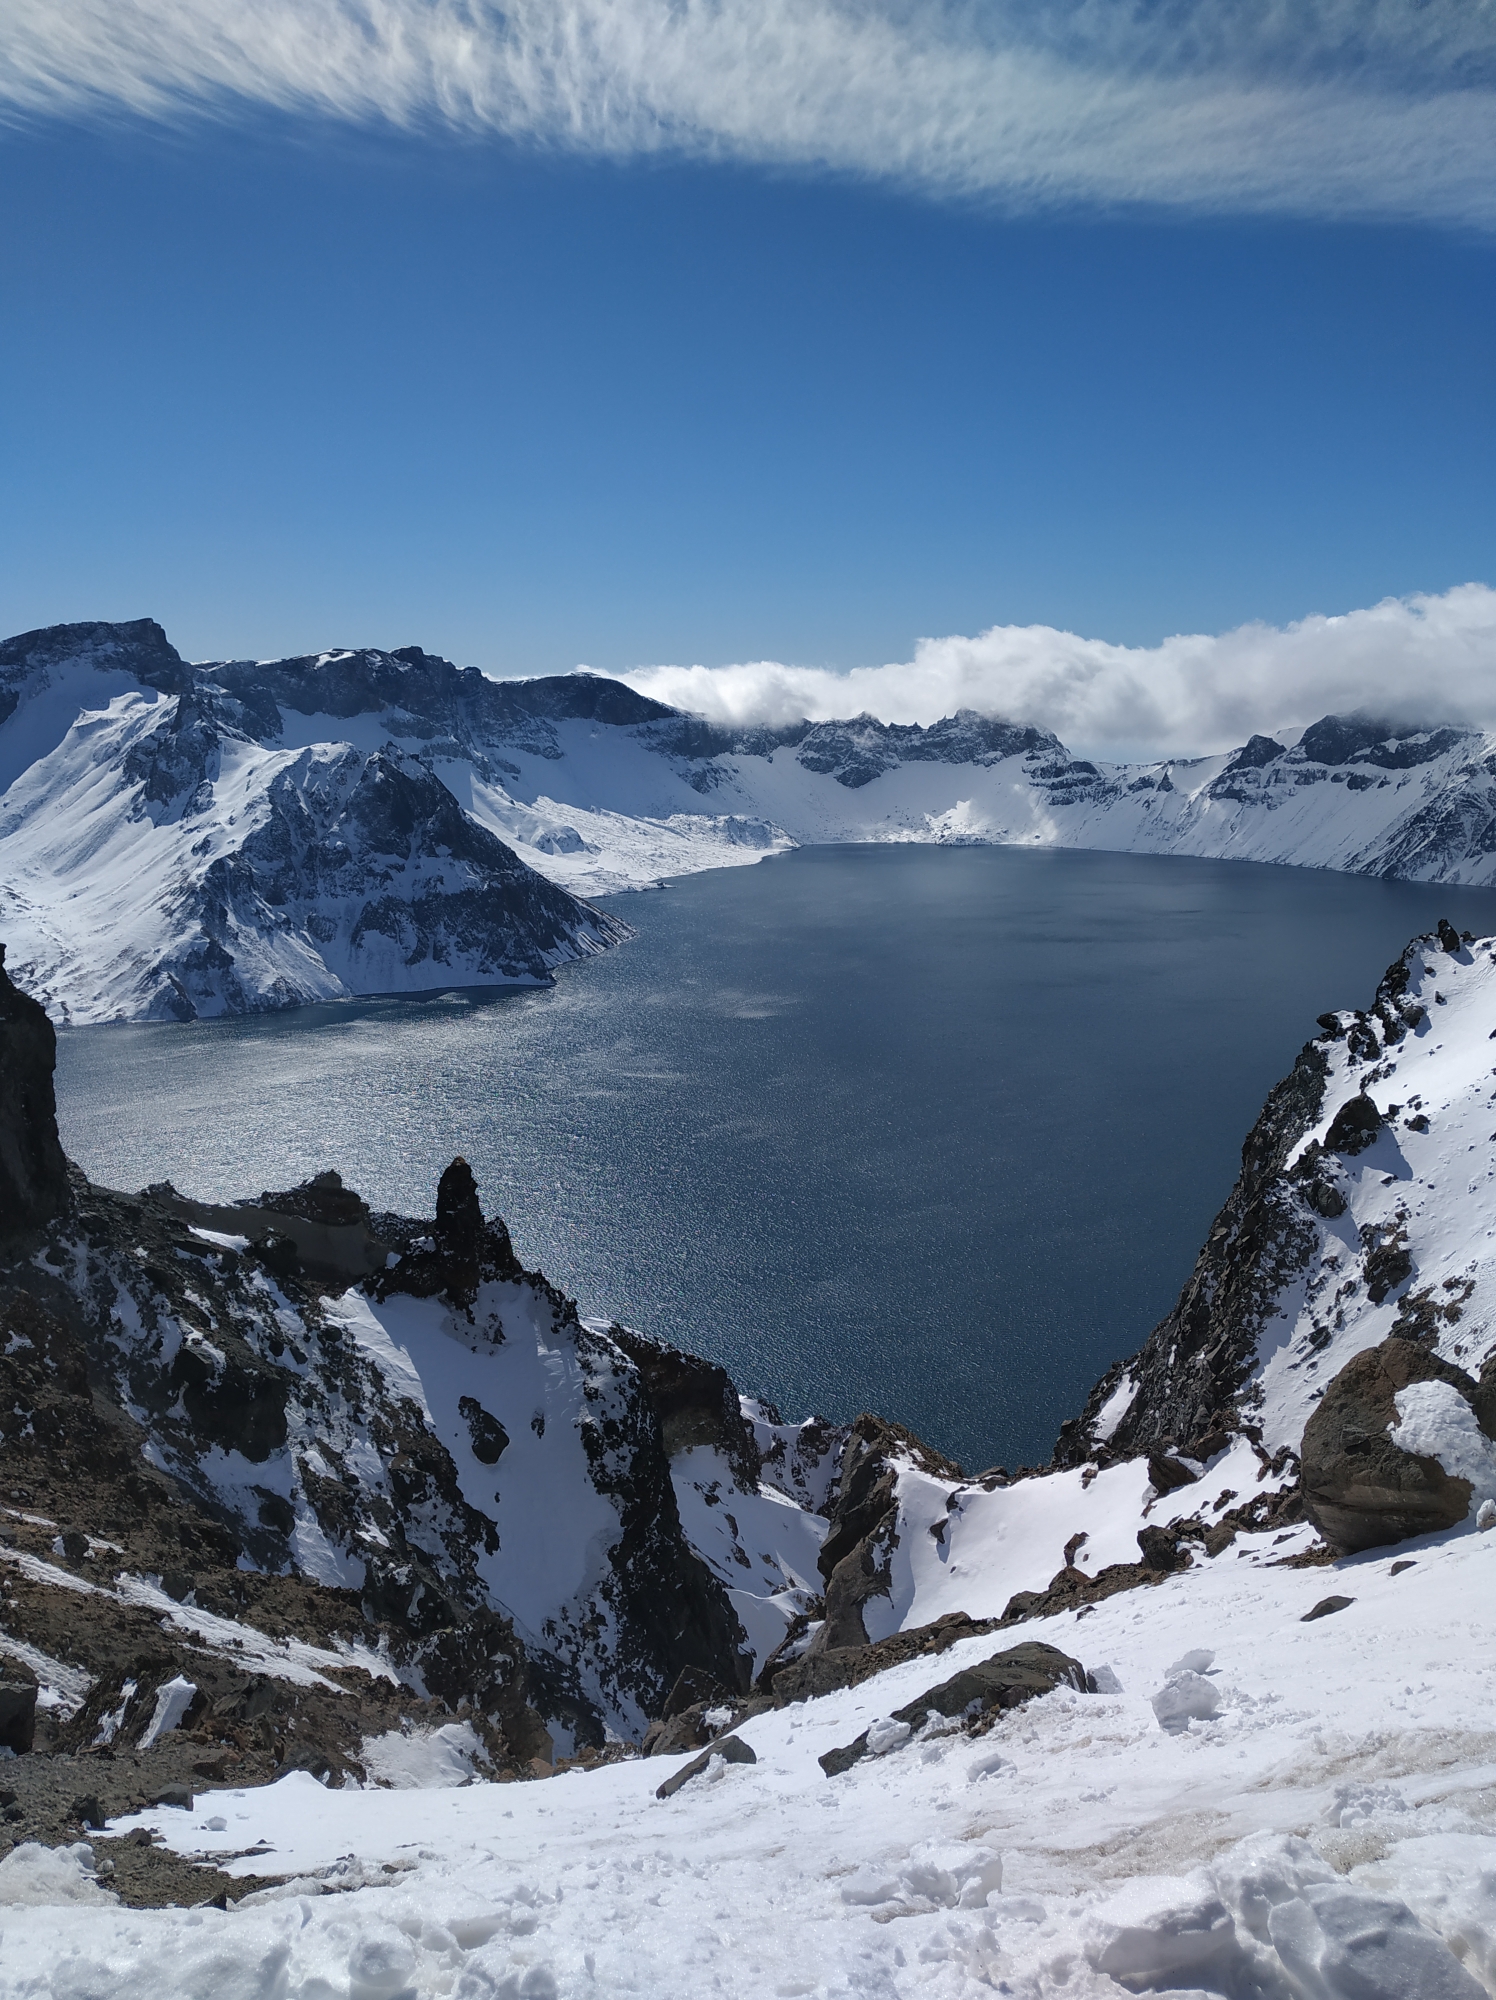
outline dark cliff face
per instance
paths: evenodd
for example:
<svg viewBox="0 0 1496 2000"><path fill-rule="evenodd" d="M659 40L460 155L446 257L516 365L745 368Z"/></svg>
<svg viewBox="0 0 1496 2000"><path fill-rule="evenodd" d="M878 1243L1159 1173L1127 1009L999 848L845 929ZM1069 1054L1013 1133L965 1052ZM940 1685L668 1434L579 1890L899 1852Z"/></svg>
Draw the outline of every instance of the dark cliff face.
<svg viewBox="0 0 1496 2000"><path fill-rule="evenodd" d="M43 1227L65 1211L69 1197L67 1165L57 1134L53 1080L56 1050L55 1031L42 1007L14 985L4 968L4 946L0 943L0 1238Z"/></svg>
<svg viewBox="0 0 1496 2000"><path fill-rule="evenodd" d="M181 692L191 684L193 670L183 662L157 621L148 618L116 623L92 621L43 627L0 641L0 724L15 710L25 685L43 684L50 671L78 660L101 671L114 670L129 672L143 684L168 692Z"/></svg>

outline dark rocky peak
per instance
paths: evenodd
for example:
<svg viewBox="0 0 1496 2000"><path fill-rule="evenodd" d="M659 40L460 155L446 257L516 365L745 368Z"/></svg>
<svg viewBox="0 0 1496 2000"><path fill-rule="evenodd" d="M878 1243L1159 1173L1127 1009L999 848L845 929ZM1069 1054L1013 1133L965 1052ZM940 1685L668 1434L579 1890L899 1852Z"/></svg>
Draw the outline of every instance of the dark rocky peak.
<svg viewBox="0 0 1496 2000"><path fill-rule="evenodd" d="M1051 733L962 710L927 727L916 724L886 724L866 712L849 720L812 724L801 737L797 760L814 773L831 775L848 788L858 788L900 763L914 761L991 764L1012 755L1033 754L1071 769L1067 750ZM1077 767L1094 776L1094 766Z"/></svg>
<svg viewBox="0 0 1496 2000"><path fill-rule="evenodd" d="M442 1173L437 1190L435 1234L438 1248L449 1256L477 1256L485 1227L476 1180L469 1164L462 1156L456 1156Z"/></svg>
<svg viewBox="0 0 1496 2000"><path fill-rule="evenodd" d="M98 621L56 625L20 634L0 642L0 689L14 690L26 679L80 661L102 671L124 670L145 684L169 692L179 692L190 683L192 672L155 621L146 618L115 623ZM9 709L0 693L0 721L16 705L12 699Z"/></svg>
<svg viewBox="0 0 1496 2000"><path fill-rule="evenodd" d="M1336 767L1352 764L1367 764L1386 769L1405 769L1433 760L1455 746L1469 732L1451 726L1399 725L1385 717L1375 717L1363 711L1344 716L1328 715L1305 730L1296 749L1300 760Z"/></svg>
<svg viewBox="0 0 1496 2000"><path fill-rule="evenodd" d="M389 747L366 758L343 815L367 852L408 859L414 854L442 853L517 874L524 868L516 855L494 835L463 812L456 798L420 760Z"/></svg>
<svg viewBox="0 0 1496 2000"><path fill-rule="evenodd" d="M14 985L4 967L5 946L0 942L0 1237L20 1235L43 1227L65 1211L69 1203L68 1169L57 1131L53 1080L56 1050L55 1030L41 1005Z"/></svg>
<svg viewBox="0 0 1496 2000"><path fill-rule="evenodd" d="M375 1229L400 1250L397 1263L377 1275L372 1286L379 1298L401 1293L421 1297L443 1295L458 1309L470 1309L483 1281L516 1279L524 1275L505 1223L499 1216L484 1220L477 1183L468 1162L458 1155L444 1171L437 1186L437 1215L431 1224L409 1223L391 1216L374 1217Z"/></svg>
<svg viewBox="0 0 1496 2000"><path fill-rule="evenodd" d="M638 692L622 683L597 674L579 673L517 681L487 682L488 686L498 688L515 713L555 720L576 719L597 722L608 726L627 727L676 719L679 712Z"/></svg>
<svg viewBox="0 0 1496 2000"><path fill-rule="evenodd" d="M277 1192L267 1191L260 1194L258 1206L282 1216L296 1216L327 1226L369 1225L370 1217L368 1206L355 1190L346 1187L336 1169L319 1173L292 1190Z"/></svg>
<svg viewBox="0 0 1496 2000"><path fill-rule="evenodd" d="M1220 776L1225 777L1237 772L1260 769L1286 753L1285 746L1269 736L1254 733L1230 760Z"/></svg>

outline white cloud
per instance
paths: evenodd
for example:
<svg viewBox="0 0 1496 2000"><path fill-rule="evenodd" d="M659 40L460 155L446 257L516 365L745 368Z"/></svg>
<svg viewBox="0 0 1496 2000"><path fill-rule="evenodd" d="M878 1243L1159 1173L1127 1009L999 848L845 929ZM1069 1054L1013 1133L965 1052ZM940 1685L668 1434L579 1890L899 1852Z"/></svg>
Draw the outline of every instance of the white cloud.
<svg viewBox="0 0 1496 2000"><path fill-rule="evenodd" d="M1193 208L1496 221L1496 0L1132 0L501 0L5 0L0 55L0 108L71 115L115 107L167 119L192 108L224 116L253 103L341 119L497 133L527 143L616 155L661 152L850 171L1029 208L1057 202L1155 202Z"/></svg>
<svg viewBox="0 0 1496 2000"><path fill-rule="evenodd" d="M643 693L716 720L737 724L836 719L866 711L888 722L930 723L961 708L1051 729L1075 751L1117 758L1205 753L1238 745L1252 732L1302 726L1328 713L1365 709L1407 721L1465 721L1496 729L1496 589L1471 583L1440 595L1394 599L1340 616L1308 618L1284 628L1253 623L1223 635L1179 635L1151 648L1116 645L1043 626L995 627L978 635L921 640L911 661L843 673L764 662L710 668L657 666L618 676Z"/></svg>

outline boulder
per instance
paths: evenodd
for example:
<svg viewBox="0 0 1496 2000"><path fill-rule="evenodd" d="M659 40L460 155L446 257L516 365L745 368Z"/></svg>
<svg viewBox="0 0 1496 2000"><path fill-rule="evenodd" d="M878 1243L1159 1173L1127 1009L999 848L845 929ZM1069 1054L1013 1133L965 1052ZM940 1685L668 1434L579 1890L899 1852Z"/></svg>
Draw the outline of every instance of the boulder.
<svg viewBox="0 0 1496 2000"><path fill-rule="evenodd" d="M1327 1152L1354 1156L1373 1144L1381 1128L1382 1116L1373 1101L1362 1092L1348 1100L1335 1115L1326 1134L1324 1147Z"/></svg>
<svg viewBox="0 0 1496 2000"><path fill-rule="evenodd" d="M34 1745L37 1690L36 1682L14 1678L0 1681L0 1747L18 1756L28 1754Z"/></svg>
<svg viewBox="0 0 1496 2000"><path fill-rule="evenodd" d="M884 1731L880 1746L870 1742L871 1729L849 1744L823 1754L818 1760L828 1776L838 1775L866 1756L902 1740L925 1723L930 1713L978 1723L1064 1685L1085 1693L1090 1688L1087 1673L1078 1661L1043 1643L1027 1642L981 1661L933 1687L893 1713L889 1720L903 1730Z"/></svg>
<svg viewBox="0 0 1496 2000"><path fill-rule="evenodd" d="M1340 1553L1351 1553L1457 1525L1468 1515L1473 1488L1469 1480L1447 1470L1436 1457L1411 1453L1396 1443L1397 1392L1419 1382L1446 1382L1468 1403L1483 1435L1496 1438L1496 1400L1459 1367L1445 1361L1420 1344L1395 1336L1351 1359L1332 1380L1303 1433L1302 1468L1305 1512L1326 1540Z"/></svg>
<svg viewBox="0 0 1496 2000"><path fill-rule="evenodd" d="M53 1079L56 1050L56 1033L41 1004L15 986L4 967L4 946L0 943L0 1235L19 1234L44 1227L67 1208L69 1201L68 1171L57 1130Z"/></svg>
<svg viewBox="0 0 1496 2000"><path fill-rule="evenodd" d="M757 1762L756 1753L740 1739L734 1736L727 1736L719 1739L657 1788L656 1796L660 1799L668 1799L694 1778L705 1773L714 1757L721 1758L726 1762L752 1764Z"/></svg>

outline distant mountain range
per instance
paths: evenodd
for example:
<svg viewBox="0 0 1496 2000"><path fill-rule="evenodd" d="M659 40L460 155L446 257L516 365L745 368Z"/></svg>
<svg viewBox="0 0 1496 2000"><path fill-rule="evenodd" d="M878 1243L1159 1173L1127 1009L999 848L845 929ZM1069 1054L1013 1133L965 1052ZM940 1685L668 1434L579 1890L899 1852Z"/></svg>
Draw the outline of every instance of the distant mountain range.
<svg viewBox="0 0 1496 2000"><path fill-rule="evenodd" d="M500 683L417 649L333 651L272 662L185 663L153 620L54 626L0 643L0 926L13 966L58 1020L186 1019L365 993L547 981L554 967L626 937L627 925L581 900L823 841L1041 845L1255 860L1449 883L1496 883L1496 737L1453 726L1401 727L1369 715L1336 716L1208 758L1113 766L1075 758L1050 731L962 712L926 728L862 718L768 729L727 730L589 673Z"/></svg>

